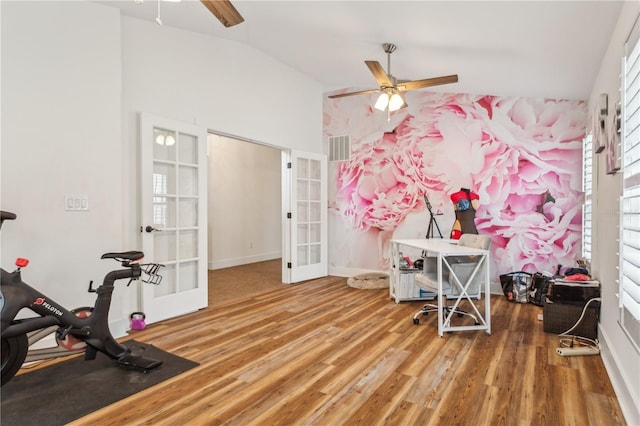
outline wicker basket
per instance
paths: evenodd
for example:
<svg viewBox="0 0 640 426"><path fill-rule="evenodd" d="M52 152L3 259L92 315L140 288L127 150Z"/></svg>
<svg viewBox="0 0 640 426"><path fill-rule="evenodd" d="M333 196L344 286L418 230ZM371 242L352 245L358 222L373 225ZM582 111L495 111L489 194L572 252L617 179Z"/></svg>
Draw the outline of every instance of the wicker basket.
<svg viewBox="0 0 640 426"><path fill-rule="evenodd" d="M543 322L544 332L559 334L571 329L580 317L584 306L556 303L546 303L543 308ZM568 334L588 338L594 340L597 338L597 326L600 306L599 302L592 302L589 306L579 325L572 331Z"/></svg>

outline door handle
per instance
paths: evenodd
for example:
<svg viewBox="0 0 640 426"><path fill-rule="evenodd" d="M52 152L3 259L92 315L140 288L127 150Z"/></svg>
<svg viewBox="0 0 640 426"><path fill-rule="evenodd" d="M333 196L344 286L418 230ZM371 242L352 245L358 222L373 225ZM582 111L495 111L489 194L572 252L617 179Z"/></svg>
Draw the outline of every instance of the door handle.
<svg viewBox="0 0 640 426"><path fill-rule="evenodd" d="M161 231L161 229L155 228L149 225L144 228L144 230L148 233L150 233L154 231ZM143 229L141 226L141 231L142 233Z"/></svg>

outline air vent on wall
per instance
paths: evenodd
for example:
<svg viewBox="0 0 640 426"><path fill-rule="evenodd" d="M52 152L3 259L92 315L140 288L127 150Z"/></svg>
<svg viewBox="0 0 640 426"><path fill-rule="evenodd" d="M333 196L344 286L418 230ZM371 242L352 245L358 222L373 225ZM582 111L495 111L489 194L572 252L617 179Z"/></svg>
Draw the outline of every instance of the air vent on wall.
<svg viewBox="0 0 640 426"><path fill-rule="evenodd" d="M349 160L350 156L350 135L343 135L339 136L330 136L328 140L328 161L332 162L341 161L345 161Z"/></svg>

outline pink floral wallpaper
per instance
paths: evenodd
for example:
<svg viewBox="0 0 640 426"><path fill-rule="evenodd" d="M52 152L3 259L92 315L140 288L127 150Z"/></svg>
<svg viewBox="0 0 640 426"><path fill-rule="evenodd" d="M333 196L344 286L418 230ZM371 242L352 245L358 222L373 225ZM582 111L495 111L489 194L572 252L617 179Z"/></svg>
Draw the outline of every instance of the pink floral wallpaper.
<svg viewBox="0 0 640 426"><path fill-rule="evenodd" d="M555 272L557 264L573 265L580 254L581 222L581 156L587 116L585 102L413 91L405 94L409 107L390 115L372 108L376 96L357 96L324 100L324 136L351 135L351 158L347 161L329 163L330 236L329 247L331 267L386 271L388 267L388 243L391 238L424 238L430 220L422 194L427 194L435 212L441 213L436 220L443 236L447 239L455 216L449 196L464 186L479 194L480 202L475 221L478 232L492 236L492 280L500 274L518 270Z"/></svg>

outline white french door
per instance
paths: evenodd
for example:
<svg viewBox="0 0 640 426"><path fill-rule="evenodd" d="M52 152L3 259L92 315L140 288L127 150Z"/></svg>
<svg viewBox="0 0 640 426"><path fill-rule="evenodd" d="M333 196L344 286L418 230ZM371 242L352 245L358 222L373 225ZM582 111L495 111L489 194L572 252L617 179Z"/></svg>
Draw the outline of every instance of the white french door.
<svg viewBox="0 0 640 426"><path fill-rule="evenodd" d="M148 324L192 312L207 306L207 223L206 178L207 174L206 151L206 130L187 123L178 122L143 113L140 117L141 205L141 223L142 247L145 254L145 261L160 263L164 265L159 272L163 278L159 285L143 284L141 294L141 308Z"/></svg>
<svg viewBox="0 0 640 426"><path fill-rule="evenodd" d="M283 259L283 283L294 283L315 278L326 276L328 272L327 249L327 159L325 155L295 151L285 154L286 167L283 180L284 184L283 198L286 211L286 218L283 226L285 242L285 247Z"/></svg>

